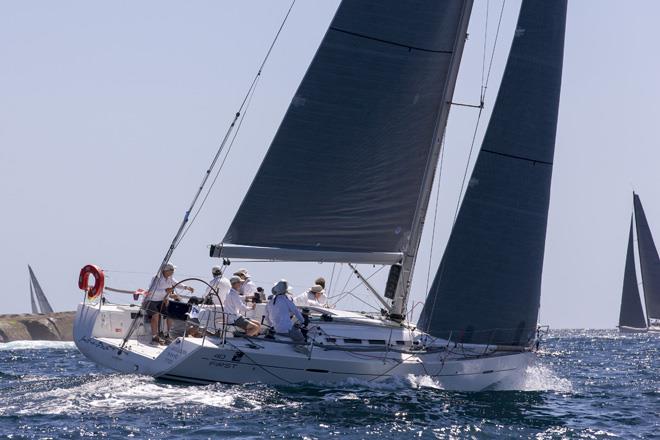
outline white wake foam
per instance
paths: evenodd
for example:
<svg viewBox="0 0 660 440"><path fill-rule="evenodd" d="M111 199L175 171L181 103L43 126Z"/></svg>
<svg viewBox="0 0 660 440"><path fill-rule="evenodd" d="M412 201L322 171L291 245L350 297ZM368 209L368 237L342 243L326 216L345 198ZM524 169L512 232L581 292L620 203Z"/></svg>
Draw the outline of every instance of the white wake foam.
<svg viewBox="0 0 660 440"><path fill-rule="evenodd" d="M60 341L30 341L26 340L24 341L15 341L4 343L0 343L0 351L12 350L45 349L76 349L74 342Z"/></svg>
<svg viewBox="0 0 660 440"><path fill-rule="evenodd" d="M573 386L569 379L558 377L549 367L542 364L537 361L526 369L520 390L527 391L547 391L572 392Z"/></svg>
<svg viewBox="0 0 660 440"><path fill-rule="evenodd" d="M188 407L200 405L226 409L255 410L262 409L263 397L255 393L238 392L234 389L216 384L205 386L188 386L163 383L145 376L113 374L109 376L97 376L92 380L75 387L63 386L45 391L32 393L26 396L24 400L13 405L0 412L22 415L43 414L81 414L95 410L108 414L115 414L127 411L148 408L169 409L184 406Z"/></svg>

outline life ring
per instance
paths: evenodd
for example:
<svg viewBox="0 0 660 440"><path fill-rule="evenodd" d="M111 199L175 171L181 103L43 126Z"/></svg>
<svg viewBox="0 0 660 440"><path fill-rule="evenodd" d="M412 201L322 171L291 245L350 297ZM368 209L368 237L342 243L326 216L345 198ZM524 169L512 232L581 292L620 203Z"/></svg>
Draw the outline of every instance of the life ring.
<svg viewBox="0 0 660 440"><path fill-rule="evenodd" d="M104 273L98 266L89 264L83 267L80 272L79 279L79 288L87 292L87 299L92 300L99 296L103 290L104 286ZM89 284L89 277L90 275L94 277L94 284L90 289Z"/></svg>

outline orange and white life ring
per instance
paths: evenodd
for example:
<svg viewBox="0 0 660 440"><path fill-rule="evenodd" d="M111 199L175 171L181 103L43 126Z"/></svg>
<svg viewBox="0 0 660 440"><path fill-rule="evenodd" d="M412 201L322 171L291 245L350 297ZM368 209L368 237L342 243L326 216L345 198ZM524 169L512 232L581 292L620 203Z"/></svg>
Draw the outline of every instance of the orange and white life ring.
<svg viewBox="0 0 660 440"><path fill-rule="evenodd" d="M79 279L79 288L87 292L87 297L90 301L96 298L102 293L104 286L104 273L98 266L89 264L83 267L80 272ZM89 288L89 277L90 275L94 277L94 285Z"/></svg>

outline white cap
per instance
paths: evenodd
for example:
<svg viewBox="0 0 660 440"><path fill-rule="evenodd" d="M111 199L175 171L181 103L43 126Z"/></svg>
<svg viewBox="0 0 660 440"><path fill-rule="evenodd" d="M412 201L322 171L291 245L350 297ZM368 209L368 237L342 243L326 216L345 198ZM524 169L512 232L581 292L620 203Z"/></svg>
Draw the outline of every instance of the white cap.
<svg viewBox="0 0 660 440"><path fill-rule="evenodd" d="M162 270L164 271L171 270L175 270L176 268L176 267L173 263L169 262L165 264L164 263Z"/></svg>
<svg viewBox="0 0 660 440"><path fill-rule="evenodd" d="M212 274L216 275L222 272L222 267L220 266L213 266L212 269Z"/></svg>

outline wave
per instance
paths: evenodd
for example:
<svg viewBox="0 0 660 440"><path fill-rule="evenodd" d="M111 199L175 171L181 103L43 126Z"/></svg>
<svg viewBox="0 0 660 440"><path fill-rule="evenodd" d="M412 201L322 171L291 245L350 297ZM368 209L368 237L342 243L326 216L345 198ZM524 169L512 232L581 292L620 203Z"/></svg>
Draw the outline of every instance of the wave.
<svg viewBox="0 0 660 440"><path fill-rule="evenodd" d="M68 341L41 341L23 340L21 341L15 341L4 343L0 343L0 351L15 350L23 350L46 349L76 349L74 342Z"/></svg>
<svg viewBox="0 0 660 440"><path fill-rule="evenodd" d="M117 414L127 411L158 410L200 406L220 408L224 409L239 408L243 410L260 410L268 399L268 390L256 390L257 392L246 393L244 387L218 384L199 386L166 383L146 376L115 374L108 375L93 375L66 382L52 383L54 387L46 390L26 393L19 398L2 403L7 406L0 413L22 415L35 415L84 414L94 410L106 414Z"/></svg>

